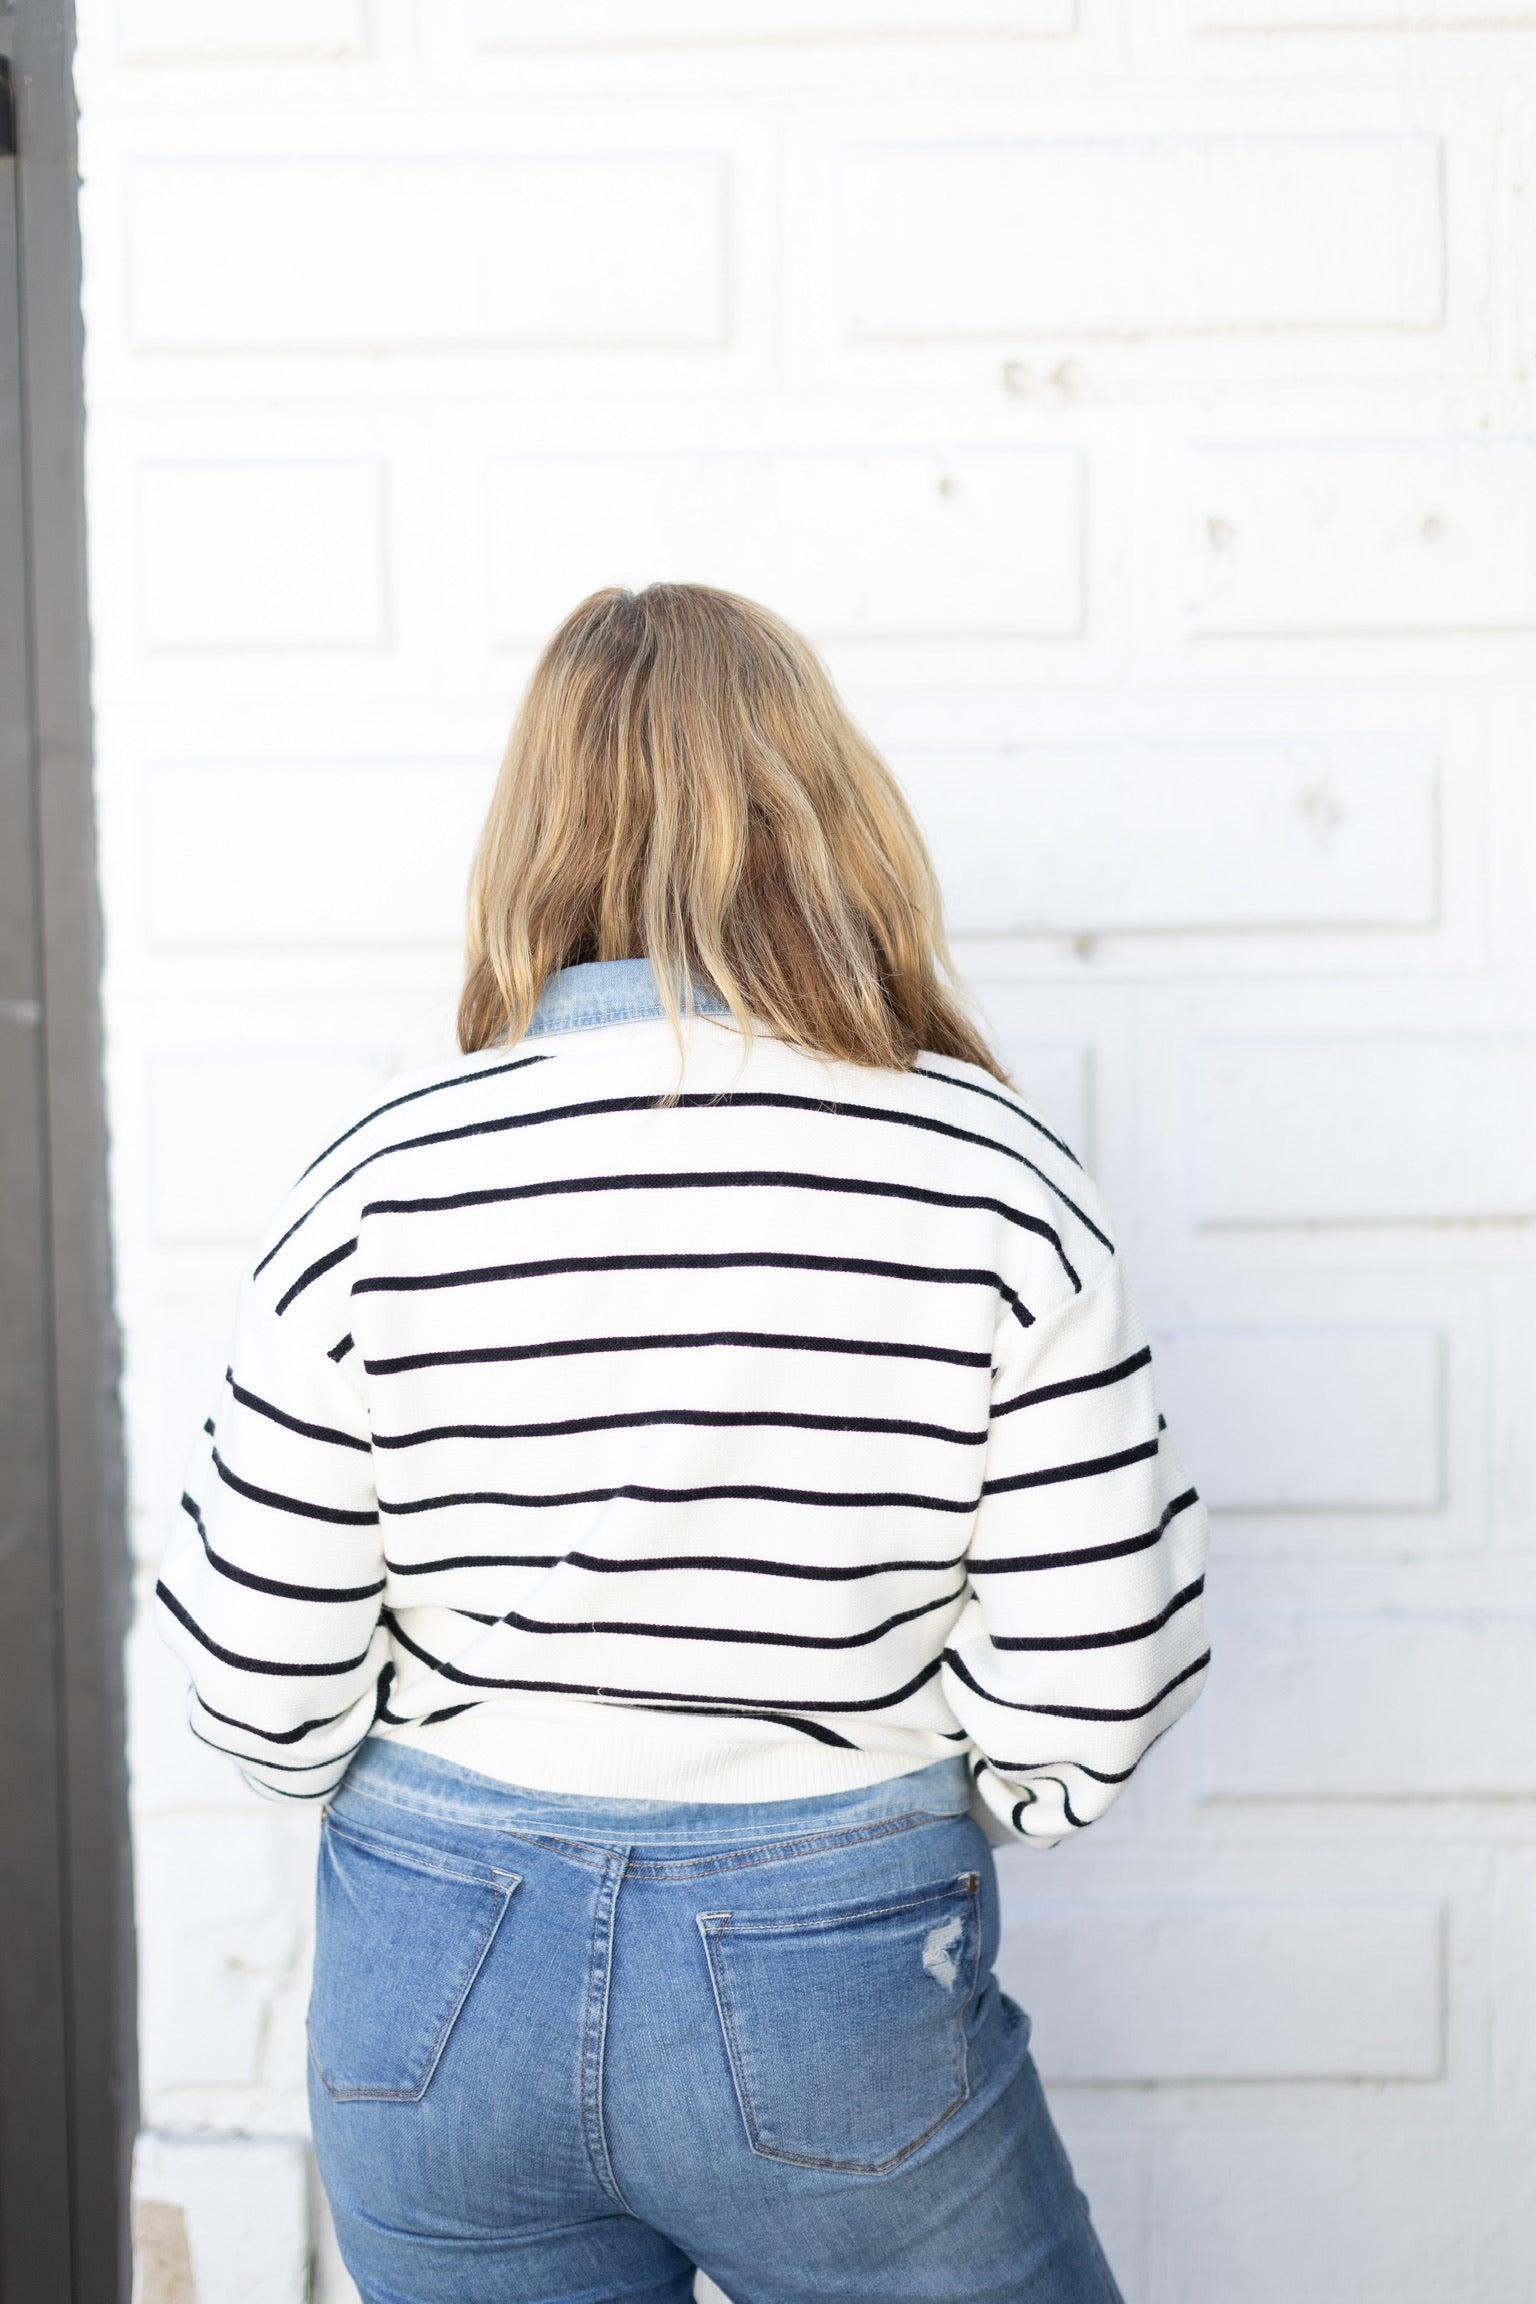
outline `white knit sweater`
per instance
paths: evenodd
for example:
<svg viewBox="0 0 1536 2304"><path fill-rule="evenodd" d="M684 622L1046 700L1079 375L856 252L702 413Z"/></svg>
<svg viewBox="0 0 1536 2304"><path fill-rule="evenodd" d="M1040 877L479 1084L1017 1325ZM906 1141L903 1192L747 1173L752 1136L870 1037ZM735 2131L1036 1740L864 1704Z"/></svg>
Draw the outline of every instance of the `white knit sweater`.
<svg viewBox="0 0 1536 2304"><path fill-rule="evenodd" d="M513 1782L611 1796L759 1801L865 1785L964 1749L989 1813L1026 1840L1053 1843L1102 1814L1152 1742L1195 1700L1207 1662L1201 1608L1206 1521L1157 1413L1146 1345L1097 1194L1067 1149L984 1072L932 1056L903 1074L817 1061L707 1014L689 1026L684 1067L643 962L567 969L549 988L526 1041L457 1061L394 1091L320 1155L287 1201L242 1292L229 1376L196 1455L159 1590L162 1629L193 1675L193 1728L272 1794L323 1801L367 1734L393 1734Z"/></svg>

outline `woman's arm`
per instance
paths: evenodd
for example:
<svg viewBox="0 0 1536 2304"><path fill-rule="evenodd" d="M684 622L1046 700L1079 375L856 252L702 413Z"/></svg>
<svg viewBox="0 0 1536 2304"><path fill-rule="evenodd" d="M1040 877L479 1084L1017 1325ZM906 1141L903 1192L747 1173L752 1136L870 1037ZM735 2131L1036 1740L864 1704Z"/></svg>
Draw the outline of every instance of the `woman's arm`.
<svg viewBox="0 0 1536 2304"><path fill-rule="evenodd" d="M380 1619L384 1574L367 1413L337 1344L350 1343L344 1281L285 1299L261 1270L242 1289L233 1357L220 1402L203 1429L157 1589L160 1629L191 1674L193 1733L237 1759L248 1783L272 1796L319 1801L334 1790L387 1693L386 1638Z"/></svg>
<svg viewBox="0 0 1536 2304"><path fill-rule="evenodd" d="M1148 1748L1196 1699L1208 1660L1201 1605L1207 1521L1157 1412L1146 1340L1116 1255L1089 1285L1028 1328L1006 1317L996 1363L982 1499L969 1552L973 1591L954 1629L942 1666L947 1699L974 1743L977 1789L989 1813L1025 1839L1050 1846L1103 1814Z"/></svg>

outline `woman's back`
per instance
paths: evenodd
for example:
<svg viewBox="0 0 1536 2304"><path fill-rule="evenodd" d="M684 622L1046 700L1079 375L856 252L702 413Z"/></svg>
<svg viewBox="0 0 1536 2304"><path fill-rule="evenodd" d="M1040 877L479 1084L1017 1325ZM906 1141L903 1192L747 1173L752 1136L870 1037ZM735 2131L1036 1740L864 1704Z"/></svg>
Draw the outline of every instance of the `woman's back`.
<svg viewBox="0 0 1536 2304"><path fill-rule="evenodd" d="M1032 1715L1072 1699L1072 1728L1032 1716L1017 1784L992 1788L1002 1814L1033 1792L1037 1837L1053 1837L1100 1807L1112 1779L1185 1701L1201 1655L1194 1503L1161 1437L1138 1333L1093 1188L1068 1152L985 1074L931 1057L907 1073L816 1060L773 1039L744 1043L727 1017L692 1020L681 1073L673 1034L643 962L568 970L548 995L532 1032L384 1100L318 1159L280 1216L247 1290L225 1397L164 1584L179 1641L198 1667L210 1738L238 1749L270 1789L313 1797L331 1790L361 1735L398 1728L407 1740L546 1790L749 1800L840 1790L923 1766L968 1740L1016 1763L1026 1702Z"/></svg>

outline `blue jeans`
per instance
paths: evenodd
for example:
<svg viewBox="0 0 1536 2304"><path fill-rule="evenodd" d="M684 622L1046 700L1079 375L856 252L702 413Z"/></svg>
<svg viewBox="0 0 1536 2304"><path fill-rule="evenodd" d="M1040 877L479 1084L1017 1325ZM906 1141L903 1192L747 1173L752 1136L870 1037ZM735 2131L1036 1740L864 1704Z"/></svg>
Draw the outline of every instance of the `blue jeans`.
<svg viewBox="0 0 1536 2304"><path fill-rule="evenodd" d="M957 1759L854 1793L741 1806L624 1801L524 1792L410 1749L365 1743L323 1825L310 2037L312 2128L344 2258L367 2304L680 2304L701 2266L736 2304L1118 2304L1118 2294L1050 2118L1027 2047L1028 2022L992 1979L999 1911L992 1855L966 1810L965 1765Z"/></svg>

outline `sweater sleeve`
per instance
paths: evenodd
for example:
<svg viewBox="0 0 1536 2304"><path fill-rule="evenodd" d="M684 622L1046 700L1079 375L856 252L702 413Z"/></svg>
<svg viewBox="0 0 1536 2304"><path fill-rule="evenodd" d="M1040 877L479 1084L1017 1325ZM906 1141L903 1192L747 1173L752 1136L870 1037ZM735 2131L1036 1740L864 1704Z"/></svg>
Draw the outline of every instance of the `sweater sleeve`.
<svg viewBox="0 0 1536 2304"><path fill-rule="evenodd" d="M334 1791L387 1693L386 1636L380 1620L384 1570L365 1401L346 1369L346 1328L345 1300L328 1306L320 1289L311 1297L277 1296L261 1268L242 1288L232 1359L220 1401L202 1430L157 1588L159 1629L191 1674L193 1733L236 1759L248 1784L270 1796L319 1801Z"/></svg>
<svg viewBox="0 0 1536 2304"><path fill-rule="evenodd" d="M970 1545L971 1593L953 1630L942 1668L948 1702L973 1742L976 1794L990 1817L1027 1841L1052 1846L1102 1815L1154 1741L1196 1700L1209 1658L1201 1615L1207 1520L1157 1410L1147 1342L1116 1255L1091 1284L1031 1326L1007 1319L996 1355L982 1497Z"/></svg>

